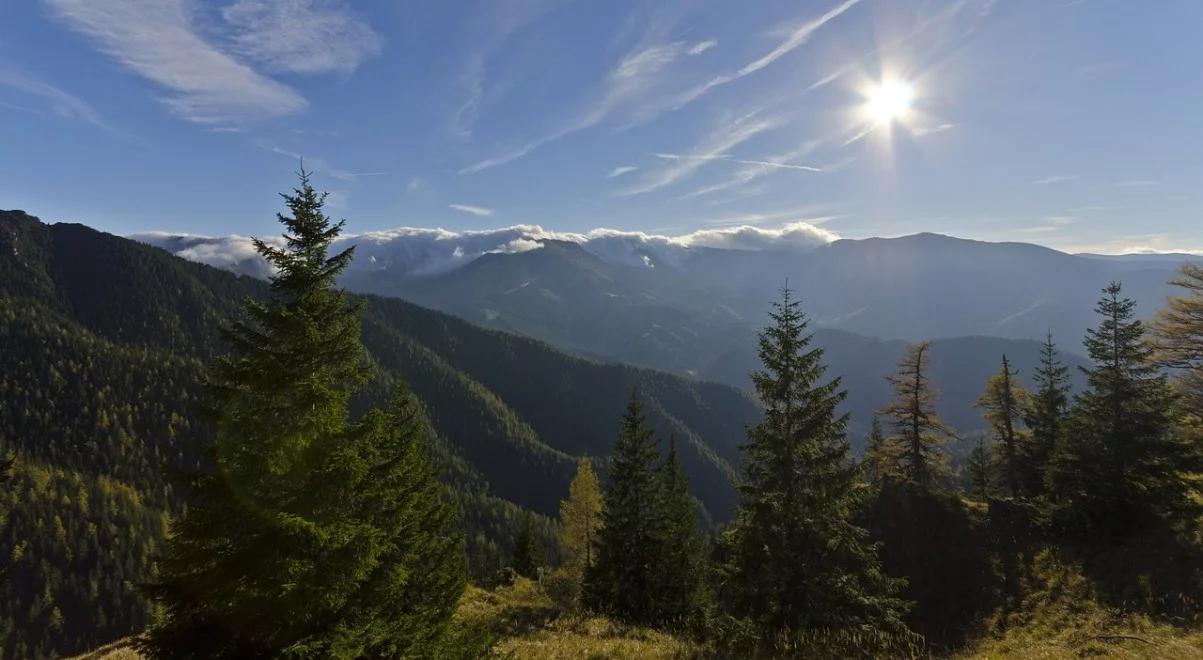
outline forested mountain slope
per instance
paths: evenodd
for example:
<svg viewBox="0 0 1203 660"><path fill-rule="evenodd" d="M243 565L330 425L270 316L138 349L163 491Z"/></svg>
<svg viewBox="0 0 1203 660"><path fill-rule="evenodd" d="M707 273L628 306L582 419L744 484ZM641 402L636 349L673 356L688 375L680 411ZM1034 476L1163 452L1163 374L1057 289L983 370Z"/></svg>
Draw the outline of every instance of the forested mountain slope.
<svg viewBox="0 0 1203 660"><path fill-rule="evenodd" d="M0 602L0 646L5 656L43 656L86 649L143 627L148 613L136 585L147 578L152 555L166 529L167 514L177 506L169 469L194 464L194 442L209 430L202 379L205 363L221 350L220 321L238 313L242 299L266 294L266 283L184 261L155 248L72 224L46 225L18 211L0 215L0 443L19 458L12 484L4 493L11 512L0 549L11 564ZM563 354L539 342L482 329L461 320L396 300L366 298L362 337L376 366L374 384L360 406L376 403L392 380L405 379L429 412L446 477L455 484L477 569L496 563L525 509L549 515L566 492L578 455L607 456L626 397L637 387L659 432L677 437L697 495L713 515L726 516L735 496L729 482L744 425L755 421L759 410L746 394L726 386L704 384L646 370L598 364Z"/></svg>

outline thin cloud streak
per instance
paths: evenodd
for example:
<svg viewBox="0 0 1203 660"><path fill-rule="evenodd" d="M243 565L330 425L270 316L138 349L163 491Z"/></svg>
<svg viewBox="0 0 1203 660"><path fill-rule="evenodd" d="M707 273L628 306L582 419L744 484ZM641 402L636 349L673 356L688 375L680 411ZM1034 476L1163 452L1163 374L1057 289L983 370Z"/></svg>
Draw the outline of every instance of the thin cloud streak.
<svg viewBox="0 0 1203 660"><path fill-rule="evenodd" d="M674 63L684 55L691 55L701 44L689 44L685 40L639 48L624 57L607 77L605 90L601 97L591 108L565 127L545 136L531 140L506 154L483 160L461 169L458 174L473 174L517 160L548 143L599 124L615 110L646 91Z"/></svg>
<svg viewBox="0 0 1203 660"><path fill-rule="evenodd" d="M1034 185L1046 185L1076 180L1078 177L1075 175L1053 175L1029 182Z"/></svg>
<svg viewBox="0 0 1203 660"><path fill-rule="evenodd" d="M812 35L826 24L859 3L862 0L847 0L819 17L793 30L787 38L773 50L754 61L749 63L732 73L717 76L683 95L671 106L672 110L679 109L705 95L714 89L764 69L782 57L808 42Z"/></svg>
<svg viewBox="0 0 1203 660"><path fill-rule="evenodd" d="M628 196L647 193L673 184L689 177L708 162L725 159L728 150L780 125L781 121L774 119L754 119L754 113L738 120L721 132L712 135L701 145L685 155L659 154L674 162L670 166L645 176L641 182L616 193L617 196Z"/></svg>
<svg viewBox="0 0 1203 660"><path fill-rule="evenodd" d="M494 210L492 209L478 206L462 204L449 204L448 207L457 211L481 217L485 217L494 215Z"/></svg>
<svg viewBox="0 0 1203 660"><path fill-rule="evenodd" d="M308 163L312 172L322 174L343 181L351 181L363 177L371 177L384 175L388 173L384 171L354 172L335 167L321 157L306 156L302 154L277 147L264 147L275 153L296 160L301 163Z"/></svg>
<svg viewBox="0 0 1203 660"><path fill-rule="evenodd" d="M606 176L607 180L613 178L638 170L639 168L635 166L619 166L610 171Z"/></svg>
<svg viewBox="0 0 1203 660"><path fill-rule="evenodd" d="M50 112L58 116L70 119L79 119L100 128L110 130L107 125L90 105L79 98L50 84L10 70L0 69L0 87L7 87L29 95L41 98L50 104ZM39 114L37 109L6 103L5 106Z"/></svg>

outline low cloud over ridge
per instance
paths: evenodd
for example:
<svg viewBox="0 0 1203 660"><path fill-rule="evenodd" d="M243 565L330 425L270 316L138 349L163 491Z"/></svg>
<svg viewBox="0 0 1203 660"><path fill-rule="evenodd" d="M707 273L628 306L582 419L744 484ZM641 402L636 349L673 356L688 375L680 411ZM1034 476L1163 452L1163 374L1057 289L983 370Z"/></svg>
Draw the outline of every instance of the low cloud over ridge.
<svg viewBox="0 0 1203 660"><path fill-rule="evenodd" d="M518 225L496 229L459 231L405 227L345 236L338 243L357 245L356 258L351 268L358 271L389 270L400 276L426 276L449 272L485 254L525 252L543 247L543 241L554 240L578 243L587 251L607 261L645 267L658 263L672 265L679 264L697 248L708 248L751 251L792 249L809 250L829 243L839 238L836 234L804 221L797 221L773 230L747 225L701 230L678 236L673 236L600 228L584 233L550 231L538 225ZM264 277L271 271L254 251L251 238L237 235L214 237L148 232L130 235L132 239L160 247L180 257L243 274Z"/></svg>

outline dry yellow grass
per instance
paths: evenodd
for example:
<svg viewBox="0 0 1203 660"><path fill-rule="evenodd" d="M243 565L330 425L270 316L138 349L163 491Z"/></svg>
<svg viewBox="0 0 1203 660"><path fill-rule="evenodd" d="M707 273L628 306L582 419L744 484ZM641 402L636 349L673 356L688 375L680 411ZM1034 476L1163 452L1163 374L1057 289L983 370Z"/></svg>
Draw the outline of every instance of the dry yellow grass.
<svg viewBox="0 0 1203 660"><path fill-rule="evenodd" d="M661 632L617 624L605 618L568 616L556 619L540 629L526 634L501 640L494 649L497 655L536 660L553 660L587 658L642 658L660 660L697 658L702 656L704 650L695 644Z"/></svg>
<svg viewBox="0 0 1203 660"><path fill-rule="evenodd" d="M1031 589L1014 612L996 615L986 626L990 633L958 657L965 659L999 660L1008 659L1114 658L1133 659L1203 659L1203 630L1176 627L1141 614L1125 613L1101 605L1088 580L1072 567L1059 563L1047 553L1036 558Z"/></svg>
<svg viewBox="0 0 1203 660"><path fill-rule="evenodd" d="M466 624L483 627L498 637L493 653L498 656L540 660L590 658L621 658L680 659L700 657L705 649L695 644L659 631L624 625L599 617L561 613L547 594L535 582L520 578L514 584L489 591L471 587L461 603L457 617Z"/></svg>
<svg viewBox="0 0 1203 660"><path fill-rule="evenodd" d="M70 660L142 660L144 657L133 648L134 637L130 637L116 641L85 654L69 659Z"/></svg>

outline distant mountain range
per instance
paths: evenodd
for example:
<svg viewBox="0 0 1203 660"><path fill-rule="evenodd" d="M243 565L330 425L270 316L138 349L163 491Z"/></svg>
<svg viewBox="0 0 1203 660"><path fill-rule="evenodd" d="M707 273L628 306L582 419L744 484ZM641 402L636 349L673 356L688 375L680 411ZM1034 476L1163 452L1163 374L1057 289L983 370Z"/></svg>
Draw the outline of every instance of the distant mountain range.
<svg viewBox="0 0 1203 660"><path fill-rule="evenodd" d="M927 233L890 239L799 241L752 250L680 245L633 234L605 234L562 240L535 228L515 228L499 235L451 234L439 239L413 233L358 238L364 262L349 272L344 283L353 290L404 298L488 327L538 338L579 355L649 367L745 387L756 364L755 335L782 286L795 288L828 354L833 374L842 374L850 390L849 408L859 429L888 396L882 377L903 354L906 342L935 338L934 367L945 396L940 408L951 422L964 429L980 428L980 417L971 405L986 374L994 370L1004 352L1030 378L1038 350L1036 341L1051 331L1070 362L1077 364L1083 333L1097 322L1093 309L1101 287L1120 279L1143 317L1151 316L1169 293L1174 269L1192 255L1073 255L1030 244L980 242ZM191 237L143 236L182 255L250 273L262 268L252 260L222 260L221 255L237 253L237 241Z"/></svg>

